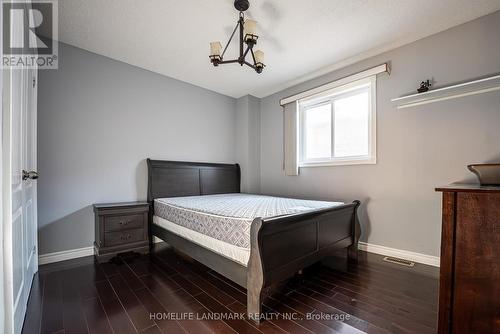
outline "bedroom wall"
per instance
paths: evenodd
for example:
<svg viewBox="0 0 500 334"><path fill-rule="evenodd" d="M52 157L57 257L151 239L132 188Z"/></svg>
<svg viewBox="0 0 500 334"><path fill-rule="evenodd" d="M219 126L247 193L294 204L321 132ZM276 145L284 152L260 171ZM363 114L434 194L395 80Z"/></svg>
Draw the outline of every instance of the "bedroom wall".
<svg viewBox="0 0 500 334"><path fill-rule="evenodd" d="M145 158L235 163L234 141L235 105L237 100L192 85L144 70L64 44L59 45L59 70L40 70L38 100L38 167L40 176L38 189L39 254L42 254L91 246L94 240L94 222L91 203L142 200L146 199L147 177Z"/></svg>
<svg viewBox="0 0 500 334"><path fill-rule="evenodd" d="M498 35L500 28L500 11L476 20L301 84L262 99L261 104L261 193L329 200L346 200L359 199L364 203L361 209L362 240L373 244L435 256L439 256L441 219L440 214L441 204L440 195L434 191L435 187L455 181L476 181L466 168L467 163L500 161L500 91L432 104L398 111L389 100L413 92L421 80L434 77L436 87L500 73L500 46ZM280 99L383 63L390 62L392 69L391 75L379 75L377 81L377 130L378 164L370 165L302 168L296 177L285 176L282 169L283 135L282 109L279 105Z"/></svg>
<svg viewBox="0 0 500 334"><path fill-rule="evenodd" d="M260 99L250 95L246 95L236 100L236 121L235 128L235 149L236 161L240 164L241 172L241 191L248 193L259 193L260 189L260 121Z"/></svg>

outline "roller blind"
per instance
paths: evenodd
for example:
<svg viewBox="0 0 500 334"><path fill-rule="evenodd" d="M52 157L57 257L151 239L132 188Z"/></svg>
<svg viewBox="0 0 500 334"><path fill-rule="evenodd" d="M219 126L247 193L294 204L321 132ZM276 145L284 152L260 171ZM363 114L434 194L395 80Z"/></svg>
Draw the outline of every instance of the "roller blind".
<svg viewBox="0 0 500 334"><path fill-rule="evenodd" d="M283 105L284 133L284 167L285 175L290 176L294 176L298 175L298 105L298 101L294 101Z"/></svg>

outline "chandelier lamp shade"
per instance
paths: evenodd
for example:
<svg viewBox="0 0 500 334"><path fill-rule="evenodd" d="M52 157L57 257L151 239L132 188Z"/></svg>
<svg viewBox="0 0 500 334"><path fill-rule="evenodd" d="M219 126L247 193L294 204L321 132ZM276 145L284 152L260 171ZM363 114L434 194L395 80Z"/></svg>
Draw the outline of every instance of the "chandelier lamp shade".
<svg viewBox="0 0 500 334"><path fill-rule="evenodd" d="M239 11L239 18L235 27L224 49L220 41L210 42L210 61L216 67L222 64L239 63L241 66L246 65L254 69L257 73L261 74L265 66L264 61L264 52L260 50L254 50L259 37L257 33L257 22L250 19L245 19L244 11L246 11L249 7L249 0L235 0L234 3L235 8ZM239 56L235 59L225 60L224 55L237 31L239 34Z"/></svg>

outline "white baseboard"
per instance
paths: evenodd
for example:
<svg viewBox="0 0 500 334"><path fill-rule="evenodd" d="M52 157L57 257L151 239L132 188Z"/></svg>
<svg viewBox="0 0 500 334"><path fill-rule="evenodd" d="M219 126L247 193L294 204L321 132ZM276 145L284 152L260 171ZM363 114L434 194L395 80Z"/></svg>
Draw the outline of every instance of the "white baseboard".
<svg viewBox="0 0 500 334"><path fill-rule="evenodd" d="M94 246L89 246L91 247L86 247L82 248L63 251L39 255L38 260L38 265L42 265L52 263L73 259L88 256L94 255ZM159 243L164 241L154 236L154 243Z"/></svg>
<svg viewBox="0 0 500 334"><path fill-rule="evenodd" d="M403 250L382 246L363 242L359 242L359 249L368 252L386 256L390 256L404 259L419 263L437 267L441 266L440 265L440 259L439 257Z"/></svg>
<svg viewBox="0 0 500 334"><path fill-rule="evenodd" d="M363 242L359 242L359 249L368 252L386 256L392 256L412 261L423 264L439 267L441 258L424 254L372 244ZM82 248L44 254L40 255L38 259L38 264L41 265L57 262L93 255L95 249L91 246ZM154 243L162 242L163 241L155 236Z"/></svg>
<svg viewBox="0 0 500 334"><path fill-rule="evenodd" d="M82 248L63 251L39 255L38 260L38 264L41 265L57 262L78 258L88 256L94 255L94 247L90 246L91 247L86 247Z"/></svg>

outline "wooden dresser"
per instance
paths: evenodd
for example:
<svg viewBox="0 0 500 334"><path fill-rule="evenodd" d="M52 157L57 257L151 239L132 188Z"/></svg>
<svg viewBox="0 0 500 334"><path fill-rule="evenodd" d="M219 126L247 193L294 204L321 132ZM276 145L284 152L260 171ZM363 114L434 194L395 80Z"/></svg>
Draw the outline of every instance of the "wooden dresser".
<svg viewBox="0 0 500 334"><path fill-rule="evenodd" d="M478 185L454 184L435 189L443 193L442 232L440 270L439 314L438 333L442 334L447 333L500 333L500 187L482 187Z"/></svg>
<svg viewBox="0 0 500 334"><path fill-rule="evenodd" d="M149 204L146 202L129 202L127 203L94 204L95 222L95 233L94 252L97 258L101 262L107 261L118 253L132 251L144 253L149 251L148 220Z"/></svg>

